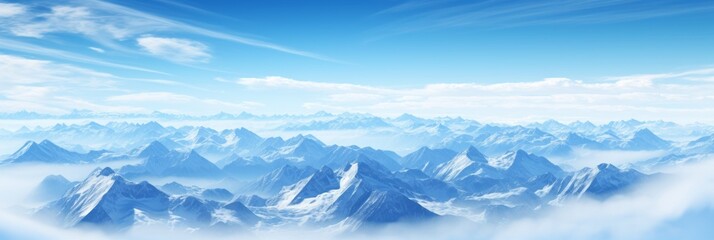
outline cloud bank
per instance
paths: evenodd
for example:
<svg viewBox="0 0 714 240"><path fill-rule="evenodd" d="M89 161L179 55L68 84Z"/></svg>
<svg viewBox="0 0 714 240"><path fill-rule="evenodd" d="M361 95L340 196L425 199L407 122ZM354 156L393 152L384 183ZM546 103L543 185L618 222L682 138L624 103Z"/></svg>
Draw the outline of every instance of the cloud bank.
<svg viewBox="0 0 714 240"><path fill-rule="evenodd" d="M532 82L513 82L486 84L478 83L435 83L413 88L384 87L344 83L317 82L296 80L282 77L244 78L237 80L238 85L251 89L266 89L309 92L314 98L303 102L303 108L315 110L368 112L380 115L396 115L406 112L427 116L442 115L464 116L486 121L500 122L522 121L540 121L553 118L564 121L588 120L597 121L633 118L651 120L667 120L684 122L712 120L699 117L703 114L714 115L714 100L709 93L714 92L714 82L709 80L714 74L713 67L683 72L612 77L595 82L560 78L550 78Z"/></svg>

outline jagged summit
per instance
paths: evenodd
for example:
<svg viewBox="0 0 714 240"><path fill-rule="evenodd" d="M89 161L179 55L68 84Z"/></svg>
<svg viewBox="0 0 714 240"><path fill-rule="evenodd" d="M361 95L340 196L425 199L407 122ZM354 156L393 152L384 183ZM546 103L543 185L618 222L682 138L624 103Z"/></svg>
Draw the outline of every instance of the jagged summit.
<svg viewBox="0 0 714 240"><path fill-rule="evenodd" d="M453 181L473 174L492 175L497 174L492 167L488 165L488 161L485 155L481 154L476 148L470 146L449 161L441 164L437 167L435 177L447 181Z"/></svg>
<svg viewBox="0 0 714 240"><path fill-rule="evenodd" d="M509 152L498 158L492 159L491 165L505 171L506 175L516 178L522 179L526 179L540 175L549 173L559 177L563 175L562 169L545 158L532 154L530 154L522 150L516 150L518 151Z"/></svg>
<svg viewBox="0 0 714 240"><path fill-rule="evenodd" d="M134 215L137 209L145 213L155 215L163 215L168 208L169 197L147 182L136 183L130 182L115 173L112 168L96 168L84 181L70 190L60 199L49 204L44 208L40 210L39 214L44 215L57 216L63 225L67 227L75 226L79 224L91 224L107 226L120 229L130 227L135 222Z"/></svg>

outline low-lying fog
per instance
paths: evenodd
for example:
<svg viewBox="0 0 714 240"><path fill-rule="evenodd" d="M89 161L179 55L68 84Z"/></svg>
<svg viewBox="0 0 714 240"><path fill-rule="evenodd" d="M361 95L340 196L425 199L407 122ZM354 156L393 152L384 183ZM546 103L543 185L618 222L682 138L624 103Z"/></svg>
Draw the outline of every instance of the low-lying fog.
<svg viewBox="0 0 714 240"><path fill-rule="evenodd" d="M494 239L667 239L697 238L714 235L714 230L709 225L714 216L714 176L714 159L686 166L678 167L658 180L646 183L630 192L602 201L587 200L583 199L529 218L518 219L499 225L491 225L451 219L443 222L432 222L415 225L394 225L363 235L358 233L338 237L359 239L367 236L372 239ZM283 229L204 236L198 232L190 233L185 230L173 229L161 226L137 227L125 233L111 235L85 229L62 229L41 223L28 217L27 211L18 210L29 206L24 201L25 196L48 174L61 174L71 180L80 180L99 165L25 165L0 167L0 238L41 239L148 239L164 238L179 239L205 239L246 237L253 239L288 239L292 238L331 239L336 237L333 232L307 229ZM117 167L127 162L115 162L108 166Z"/></svg>

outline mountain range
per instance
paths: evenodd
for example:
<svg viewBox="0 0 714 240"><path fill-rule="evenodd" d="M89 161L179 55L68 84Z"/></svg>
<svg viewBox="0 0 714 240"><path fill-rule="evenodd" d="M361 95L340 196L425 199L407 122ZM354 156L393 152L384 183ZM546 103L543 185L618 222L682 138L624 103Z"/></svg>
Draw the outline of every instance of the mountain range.
<svg viewBox="0 0 714 240"><path fill-rule="evenodd" d="M122 164L118 168L97 168L84 179L69 180L59 175L47 176L32 192L28 199L45 205L33 211L36 216L54 220L63 227L96 226L111 231L124 231L137 225L158 224L188 229L213 230L267 229L288 226L306 226L337 231L365 231L398 222L420 222L455 217L497 223L558 207L583 198L605 200L660 175L642 173L641 168L652 174L657 168L686 163L714 154L714 135L706 135L692 141L681 142L664 140L648 129L634 129L625 134L612 129L622 130L634 122L615 123L606 132L598 132L599 126L583 123L572 125L582 131L572 132L557 122L542 123L544 128L561 131L561 135L523 126L470 125L469 120L453 119L438 124L409 115L403 115L387 123L425 130L421 133L403 132L408 135L429 133L444 136L441 147L424 146L404 155L370 147L328 145L313 135L299 134L289 138L262 137L244 128L217 130L205 127L165 127L157 122L138 124L121 123L74 125L57 125L49 129L16 131L11 137L39 135L91 138L91 134L98 134L95 144L116 137L111 150L69 150L49 140L29 141L3 161L0 167L18 164ZM664 151L665 155L623 167L605 163L568 171L537 152L571 151L577 148L600 150ZM461 135L451 135L449 124L461 127Z"/></svg>
<svg viewBox="0 0 714 240"><path fill-rule="evenodd" d="M451 203L458 207L483 211L486 220L495 222L563 204L568 200L576 200L583 197L605 199L652 177L632 169L620 169L608 163L572 172L566 172L545 158L519 150L489 158L472 146L459 153L421 149L416 156L429 156L428 151L453 155L449 160L437 160L434 170L424 172L421 163L414 168L402 167L398 170L392 170L366 155L345 160L341 167L334 168L324 165L318 170L309 166L297 166L288 161L283 165L249 182L245 187L232 190L184 185L175 181L157 187L147 181L135 182L124 177L135 178L141 175L161 178L178 176L214 179L218 176L228 179L217 167L194 152L182 153L166 149L160 142L152 142L146 146L131 151L135 156L145 159L140 164L122 166L118 172L110 168L98 168L81 182L71 182L60 176L49 176L36 189L56 198L37 210L35 215L56 220L58 224L67 227L92 225L110 231L122 231L137 225L162 223L173 226L207 230L218 229L244 230L257 227L278 227L286 225L304 225L341 231L361 231L397 222L417 222L446 217L472 217L443 214L443 209L433 208L434 204ZM429 160L411 158L399 162L424 162L427 166L431 164ZM207 163L214 168L204 168L196 163ZM64 193L55 193L60 189L65 189Z"/></svg>
<svg viewBox="0 0 714 240"><path fill-rule="evenodd" d="M712 130L698 125L690 127L668 123L630 121L616 122L598 126L590 123L575 123L567 125L552 121L524 126L489 125L461 119L446 119L428 120L409 115L391 119L383 119L397 127L387 131L374 131L372 137L381 137L399 147L401 155L391 151L366 147L329 145L310 134L299 134L287 139L279 137L263 137L245 128L218 130L205 127L166 127L156 122L141 123L111 122L104 125L93 122L82 125L58 124L52 127L31 129L25 128L3 134L0 138L14 140L32 139L14 153L5 157L5 162L40 162L73 163L108 161L126 159L134 156L126 149L137 149L157 141L170 150L187 153L194 151L222 168L232 162L236 178L256 177L256 173L263 174L286 161L299 165L317 168L326 165L335 168L344 164L344 159L357 157L363 155L373 158L392 170L397 170L400 164L414 165L421 164L421 170L432 171L438 164L427 165L405 158L407 162L399 163L403 157L412 154L411 159L421 154L438 154L449 157L449 152L460 152L473 145L486 155L498 155L505 152L521 150L547 157L566 158L581 150L602 151L660 151L671 157L699 155L710 152ZM691 140L665 140L644 126L659 128L686 128ZM426 149L445 151L441 153L435 153ZM47 153L54 153L51 160ZM540 127L551 131L544 131Z"/></svg>

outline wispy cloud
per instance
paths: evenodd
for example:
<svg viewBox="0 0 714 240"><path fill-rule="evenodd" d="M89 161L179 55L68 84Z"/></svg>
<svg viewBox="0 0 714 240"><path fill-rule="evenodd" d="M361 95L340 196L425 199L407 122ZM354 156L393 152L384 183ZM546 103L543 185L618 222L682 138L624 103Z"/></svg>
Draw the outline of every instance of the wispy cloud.
<svg viewBox="0 0 714 240"><path fill-rule="evenodd" d="M144 36L137 39L138 45L142 47L142 49L151 54L171 61L184 62L206 62L212 57L208 52L208 48L205 44L195 41L185 39L156 37L152 36Z"/></svg>
<svg viewBox="0 0 714 240"><path fill-rule="evenodd" d="M714 90L714 85L709 82L695 82L682 80L694 77L711 77L714 73L714 69L707 68L684 72L638 75L608 78L603 81L588 82L566 78L552 78L531 82L513 82L486 84L474 83L435 83L416 88L400 88L380 87L356 84L303 81L279 77L253 78L241 78L236 83L252 88L285 89L284 95L288 102L302 102L302 107L310 110L345 111L357 111L385 115L392 115L407 112L428 116L445 115L470 117L486 121L538 121L553 118L565 121L585 120L598 121L626 118L633 118L657 120L662 119L677 121L711 121L701 114L714 114L714 103L709 97ZM310 92L308 99L300 92Z"/></svg>
<svg viewBox="0 0 714 240"><path fill-rule="evenodd" d="M105 50L101 48L95 47L89 47L87 48L98 53L105 53Z"/></svg>
<svg viewBox="0 0 714 240"><path fill-rule="evenodd" d="M169 75L168 73L146 68L116 63L94 58L79 54L56 49L44 47L32 44L6 39L0 37L0 49L5 49L7 50L35 54L48 57L62 59L81 63L85 63L122 69L165 75Z"/></svg>
<svg viewBox="0 0 714 240"><path fill-rule="evenodd" d="M99 112L127 113L146 112L151 111L142 104L148 101L171 101L175 104L178 100L225 106L235 109L238 105L245 108L256 105L246 103L242 105L225 102L208 101L194 97L168 93L164 94L130 94L107 101L102 97L98 99L97 96L103 96L107 94L133 92L126 87L133 82L149 82L153 84L167 85L188 87L195 90L195 87L184 83L159 79L142 79L128 78L53 61L0 54L0 98L0 109L5 112L19 111L23 110L57 114L66 113L74 109L84 109ZM116 104L120 100L127 100L129 99L140 99L132 104Z"/></svg>
<svg viewBox="0 0 714 240"><path fill-rule="evenodd" d="M317 90L323 90L332 91L336 90L345 91L353 91L357 90L370 91L381 91L386 89L363 85L346 83L333 83L325 82L303 81L277 76L270 76L263 78L241 78L236 82L240 85L251 87L265 87L288 88L301 89L314 91Z"/></svg>
<svg viewBox="0 0 714 240"><path fill-rule="evenodd" d="M156 101L179 102L188 102L197 99L190 96L167 92L143 92L141 93L137 93L121 95L113 96L107 98L108 101L136 102L151 101Z"/></svg>
<svg viewBox="0 0 714 240"><path fill-rule="evenodd" d="M161 111L172 112L189 112L182 109L189 107L192 109L209 109L215 112L224 111L240 111L262 106L262 104L252 101L232 102L208 98L199 98L194 96L168 92L141 92L107 97L106 100L110 102L133 103L141 103L145 104L150 103L153 105L166 107ZM181 109L176 108L177 104L181 104Z"/></svg>
<svg viewBox="0 0 714 240"><path fill-rule="evenodd" d="M694 2L669 0L663 1L626 0L590 1L562 0L549 1L543 0L536 1L481 1L477 2L469 1L407 1L382 11L382 13L397 13L401 14L406 10L411 10L406 15L377 29L380 34L389 35L456 27L507 28L511 27L556 24L585 24L628 21L644 19L695 12L710 11L714 10L714 3L703 1Z"/></svg>
<svg viewBox="0 0 714 240"><path fill-rule="evenodd" d="M269 49L290 54L326 61L340 62L331 58L310 52L291 48L265 41L212 30L163 17L109 2L94 0L77 2L61 3L49 7L49 12L42 10L45 8L32 8L32 11L24 11L14 15L12 19L3 21L0 26L19 36L41 38L48 34L59 33L70 33L82 35L106 47L118 50L131 52L133 50L121 44L121 41L143 35L165 32L192 34L213 38L256 47ZM25 10L30 7L17 4Z"/></svg>
<svg viewBox="0 0 714 240"><path fill-rule="evenodd" d="M67 85L72 84L92 87L112 85L114 76L110 74L77 67L65 64L60 64L45 60L32 59L9 55L0 55L0 77L2 77L0 84L28 84L41 83L50 85L55 84Z"/></svg>
<svg viewBox="0 0 714 240"><path fill-rule="evenodd" d="M0 3L0 18L6 17L10 17L22 14L26 11L26 9L23 5L14 3Z"/></svg>

